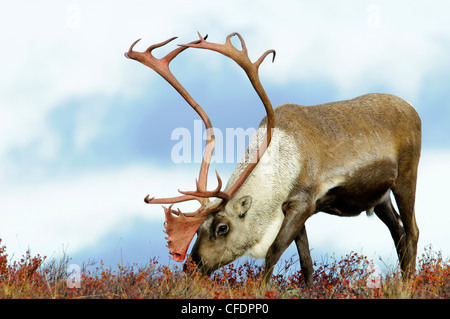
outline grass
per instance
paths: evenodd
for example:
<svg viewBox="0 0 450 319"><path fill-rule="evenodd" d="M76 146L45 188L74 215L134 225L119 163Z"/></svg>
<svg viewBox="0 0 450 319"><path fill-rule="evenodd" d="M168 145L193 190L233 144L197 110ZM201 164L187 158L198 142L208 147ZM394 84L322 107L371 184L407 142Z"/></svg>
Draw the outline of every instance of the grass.
<svg viewBox="0 0 450 319"><path fill-rule="evenodd" d="M185 273L180 266L169 266L160 264L154 257L145 266L133 265L124 266L119 264L116 270L104 267L103 263L90 262L79 269L79 287L73 287L75 282L70 280L77 274L67 274L70 258L65 256L59 261L47 261L46 257L38 255L32 256L29 251L19 261L9 262L5 246L1 246L0 238L0 298L28 298L127 299L160 298L217 299L229 298L238 299L267 298L276 299L301 298L328 299L332 298L345 299L411 298L427 299L432 298L445 299L450 298L450 261L444 259L441 253L428 248L419 256L416 274L407 280L402 279L399 271L393 270L381 277L373 277L373 262L360 254L352 253L339 259L335 258L314 264L314 287L305 289L300 270L292 270L297 262L293 259L280 266L269 287L261 285L262 266L250 261L230 264L216 271L210 279L197 273Z"/></svg>

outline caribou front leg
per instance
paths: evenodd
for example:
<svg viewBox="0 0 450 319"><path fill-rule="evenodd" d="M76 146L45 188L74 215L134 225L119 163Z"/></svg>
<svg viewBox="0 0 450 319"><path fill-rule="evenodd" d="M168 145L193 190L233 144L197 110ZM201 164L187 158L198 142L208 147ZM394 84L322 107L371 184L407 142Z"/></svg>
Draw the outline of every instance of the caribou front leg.
<svg viewBox="0 0 450 319"><path fill-rule="evenodd" d="M276 264L284 252L295 239L304 240L306 237L306 231L302 234L300 234L304 227L306 220L314 213L315 209L313 205L302 200L287 201L283 206L283 210L285 217L279 232L271 246L270 246L265 259L264 282L268 284ZM300 247L302 251L305 251L303 243ZM308 253L309 255L309 248Z"/></svg>

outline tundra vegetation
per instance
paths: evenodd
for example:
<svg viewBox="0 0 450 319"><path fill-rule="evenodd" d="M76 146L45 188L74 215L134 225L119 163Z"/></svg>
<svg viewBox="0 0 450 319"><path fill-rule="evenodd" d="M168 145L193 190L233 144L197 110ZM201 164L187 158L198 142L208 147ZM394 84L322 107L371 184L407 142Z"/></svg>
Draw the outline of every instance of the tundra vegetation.
<svg viewBox="0 0 450 319"><path fill-rule="evenodd" d="M308 288L297 265L298 261L293 259L280 263L275 270L270 286L261 285L263 267L252 261L238 261L225 266L216 271L210 278L198 272L186 272L178 265L163 265L153 258L144 265L118 265L112 268L105 267L102 261L98 262L90 261L81 267L79 288L69 288L67 270L71 260L67 255L58 260L48 260L45 256L33 255L29 251L19 260L11 261L8 255L6 247L0 244L0 298L46 298L104 299L193 298L222 299L228 298L243 299L261 298L274 299L302 299L306 298L323 299L367 299L390 298L445 299L450 297L450 260L428 246L418 258L417 271L408 279L402 278L400 269L390 269L387 265L378 283L371 276L373 262L365 256L354 252L342 257L329 257L319 262L314 262L313 285Z"/></svg>

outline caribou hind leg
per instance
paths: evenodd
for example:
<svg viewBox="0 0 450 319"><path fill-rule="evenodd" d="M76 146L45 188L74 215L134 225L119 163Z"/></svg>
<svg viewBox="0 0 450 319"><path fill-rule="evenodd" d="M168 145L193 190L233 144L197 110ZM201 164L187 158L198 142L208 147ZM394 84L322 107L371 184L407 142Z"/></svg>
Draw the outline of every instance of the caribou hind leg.
<svg viewBox="0 0 450 319"><path fill-rule="evenodd" d="M418 155L415 156L408 153L409 157L405 155L399 163L398 176L395 184L392 189L397 205L405 233L405 239L406 251L403 257L400 261L401 268L405 275L407 276L414 273L415 269L417 252L417 246L419 235L419 230L416 222L414 205L415 207L415 198L417 175L417 171L419 159ZM421 154L418 150L415 154Z"/></svg>
<svg viewBox="0 0 450 319"><path fill-rule="evenodd" d="M374 210L376 214L380 219L388 228L394 241L395 246L397 251L399 261L401 264L406 255L407 250L405 233L401 219L401 218L396 211L389 196L386 200L375 206Z"/></svg>
<svg viewBox="0 0 450 319"><path fill-rule="evenodd" d="M415 272L418 239L419 235L419 230L416 223L414 207L415 195L415 178L414 181L405 184L401 183L394 188L393 191L400 214L406 238L406 252L403 258L400 262L402 271L407 275L411 274Z"/></svg>

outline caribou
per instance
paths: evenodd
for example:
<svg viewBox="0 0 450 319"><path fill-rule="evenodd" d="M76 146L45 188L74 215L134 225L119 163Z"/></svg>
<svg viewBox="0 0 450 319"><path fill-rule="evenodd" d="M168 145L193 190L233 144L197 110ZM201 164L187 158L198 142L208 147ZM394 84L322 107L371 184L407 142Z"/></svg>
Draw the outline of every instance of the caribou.
<svg viewBox="0 0 450 319"><path fill-rule="evenodd" d="M269 54L275 60L275 50L268 50L255 62L251 62L242 36L238 33L229 34L224 44L211 43L199 34L199 40L180 45L161 59L154 58L152 51L174 40L175 38L153 45L143 52L133 51L137 39L124 55L151 68L164 78L200 116L206 128L207 138L195 191L179 191L181 195L170 198L145 197L145 202L152 204L171 204L164 208L166 237L170 253L176 261L183 262L192 239L198 234L190 255L197 269L206 275L244 255L265 259L263 282L269 283L277 261L292 242L296 243L302 272L307 287L313 284L313 269L305 223L309 217L319 212L340 216L356 216L365 211L369 215L375 213L388 228L393 238L402 272L407 275L415 271L415 267L419 232L414 212L417 171L421 148L421 119L411 104L393 95L373 93L347 100L311 106L286 104L273 108L259 78L259 67ZM219 175L216 170L217 188L208 191L207 178L215 140L213 126L207 114L178 81L169 69L169 63L186 48L198 48L218 52L232 59L243 69L260 99L266 112L242 159L237 165L224 189ZM201 206L195 212L183 213L178 209L172 209L174 203L197 200ZM232 36L237 36L241 44L241 50L231 43ZM395 209L391 199L392 193L400 213Z"/></svg>

